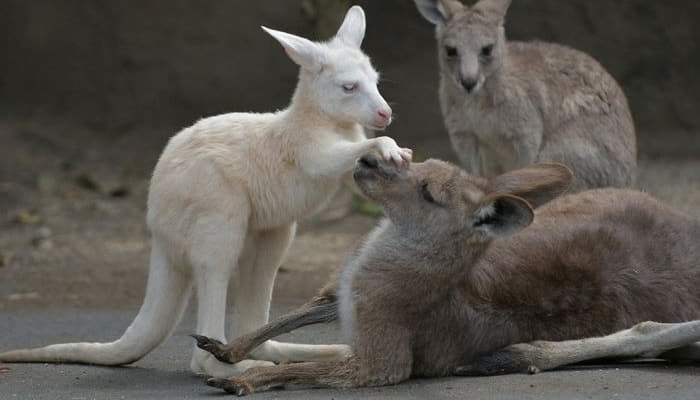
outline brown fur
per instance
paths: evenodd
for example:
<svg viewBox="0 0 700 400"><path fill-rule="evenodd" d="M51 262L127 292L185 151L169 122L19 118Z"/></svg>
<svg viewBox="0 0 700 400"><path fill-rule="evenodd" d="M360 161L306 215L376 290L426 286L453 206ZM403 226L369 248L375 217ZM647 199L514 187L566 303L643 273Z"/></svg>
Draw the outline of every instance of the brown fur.
<svg viewBox="0 0 700 400"><path fill-rule="evenodd" d="M338 281L339 316L351 343L353 355L345 361L254 368L231 380L210 380L210 384L240 395L273 387L338 387L394 384L414 376L446 376L505 346L535 340L568 340L610 334L643 321L676 322L700 319L700 250L697 244L700 233L700 222L677 212L642 192L626 189L600 189L559 197L546 203L546 195L555 196L571 181L571 174L559 164L542 164L521 169L487 181L469 175L449 164L432 159L403 170L366 156L354 171L355 180L366 195L382 204L388 217L371 235L355 256L343 268ZM513 193L545 203L533 211L527 202Z"/></svg>

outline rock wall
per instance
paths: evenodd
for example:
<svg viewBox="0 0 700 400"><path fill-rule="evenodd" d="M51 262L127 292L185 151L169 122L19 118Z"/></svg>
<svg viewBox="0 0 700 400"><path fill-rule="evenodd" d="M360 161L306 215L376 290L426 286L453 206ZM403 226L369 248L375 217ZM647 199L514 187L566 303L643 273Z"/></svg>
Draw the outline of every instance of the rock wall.
<svg viewBox="0 0 700 400"><path fill-rule="evenodd" d="M286 106L295 83L296 69L277 44L259 29L259 24L311 36L315 25L302 10L302 0L260 0L253 2L238 0L142 0L138 2L46 0L3 0L0 5L0 115L26 118L49 116L78 121L107 134L123 134L138 125L164 126L164 136L202 116L229 111L272 110ZM639 129L642 149L647 153L684 152L699 150L700 106L700 82L695 76L700 54L698 50L700 2L677 0L662 2L647 0L514 0L508 17L507 34L512 39L538 39L561 42L586 51L598 59L620 81L627 94ZM368 32L364 46L383 75L382 91L392 103L398 118L389 133L426 153L449 157L445 152L446 135L439 114L436 91L437 74L433 27L420 18L411 0L360 0L368 15Z"/></svg>

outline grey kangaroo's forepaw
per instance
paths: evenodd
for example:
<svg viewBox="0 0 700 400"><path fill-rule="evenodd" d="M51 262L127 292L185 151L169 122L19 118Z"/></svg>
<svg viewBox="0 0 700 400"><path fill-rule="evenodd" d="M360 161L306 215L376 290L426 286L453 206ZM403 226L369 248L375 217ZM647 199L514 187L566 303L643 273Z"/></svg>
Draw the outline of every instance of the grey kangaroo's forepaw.
<svg viewBox="0 0 700 400"><path fill-rule="evenodd" d="M484 376L517 373L522 373L526 372L532 374L539 372L537 367L526 362L520 357L508 351L502 351L480 357L470 365L457 367L454 372L454 375L463 376Z"/></svg>
<svg viewBox="0 0 700 400"><path fill-rule="evenodd" d="M210 353L215 356L218 360L227 363L233 363L230 352L222 350L223 343L215 339L212 339L205 336L193 334L189 336L194 338L197 342L197 347Z"/></svg>
<svg viewBox="0 0 700 400"><path fill-rule="evenodd" d="M233 378L227 379L213 378L209 378L205 383L209 386L214 387L222 389L228 393L234 394L238 396L243 396L249 394L253 392L252 388L244 381L237 379Z"/></svg>

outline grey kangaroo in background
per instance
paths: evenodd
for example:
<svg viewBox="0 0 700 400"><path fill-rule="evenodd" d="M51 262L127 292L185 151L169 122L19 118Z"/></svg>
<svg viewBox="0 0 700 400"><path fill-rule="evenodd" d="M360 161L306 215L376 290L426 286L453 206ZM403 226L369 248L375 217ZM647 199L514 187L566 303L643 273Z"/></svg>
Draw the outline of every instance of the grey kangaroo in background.
<svg viewBox="0 0 700 400"><path fill-rule="evenodd" d="M570 363L602 357L651 357L700 360L700 245L700 222L674 210L646 194L630 189L606 188L559 196L572 181L572 171L560 164L546 163L536 164L489 179L477 178L446 162L431 160L402 169L375 156L364 156L354 170L354 180L365 195L383 205L387 216L343 266L336 283L328 286L311 303L228 345L197 335L198 346L225 362L236 362L267 338L302 325L339 319L351 349L342 359L252 368L228 379L211 378L208 384L240 395L277 387L294 388L392 385L412 377L422 377L546 370Z"/></svg>
<svg viewBox="0 0 700 400"><path fill-rule="evenodd" d="M476 175L490 177L534 162L551 161L562 162L576 173L570 191L609 186L626 187L635 183L637 150L634 125L625 95L617 83L596 60L579 51L553 43L507 41L503 24L511 0L482 0L470 7L456 0L415 0L418 10L428 21L435 24L440 75L439 96L443 118L456 153L467 171Z"/></svg>

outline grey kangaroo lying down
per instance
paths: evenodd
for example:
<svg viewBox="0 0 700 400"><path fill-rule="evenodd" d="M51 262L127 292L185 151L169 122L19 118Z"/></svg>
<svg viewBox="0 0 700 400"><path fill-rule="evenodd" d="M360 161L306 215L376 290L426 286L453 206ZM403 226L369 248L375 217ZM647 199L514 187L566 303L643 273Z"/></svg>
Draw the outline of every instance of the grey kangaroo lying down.
<svg viewBox="0 0 700 400"><path fill-rule="evenodd" d="M266 326L227 345L198 336L198 345L222 361L235 362L270 337L306 324L323 322L339 318L350 345L352 355L325 362L308 362L253 368L229 379L209 379L208 384L239 395L280 387L291 388L372 386L394 384L415 376L427 377L546 370L574 362L604 357L653 357L700 360L700 320L700 283L699 252L700 222L682 214L643 193L627 189L599 189L558 197L572 180L572 173L560 164L536 164L486 180L472 176L450 164L432 159L403 170L372 156L364 156L353 171L356 183L366 195L382 204L388 217L369 235L367 240L343 267L336 284L326 287L317 298Z"/></svg>

